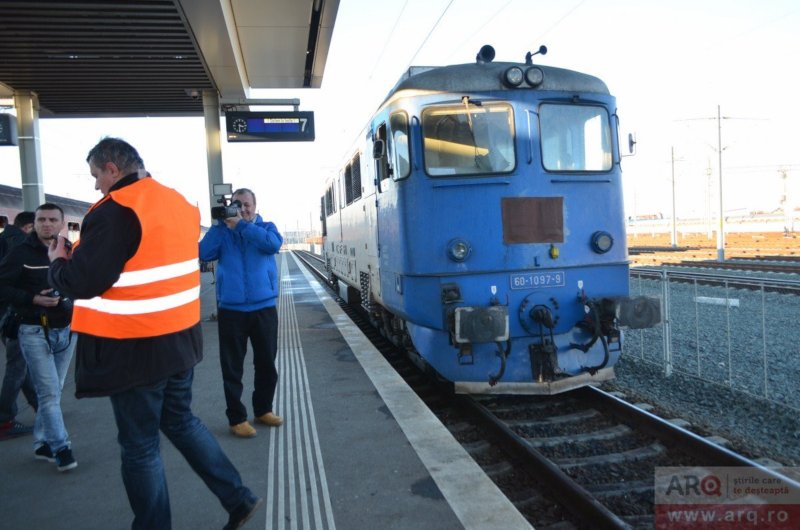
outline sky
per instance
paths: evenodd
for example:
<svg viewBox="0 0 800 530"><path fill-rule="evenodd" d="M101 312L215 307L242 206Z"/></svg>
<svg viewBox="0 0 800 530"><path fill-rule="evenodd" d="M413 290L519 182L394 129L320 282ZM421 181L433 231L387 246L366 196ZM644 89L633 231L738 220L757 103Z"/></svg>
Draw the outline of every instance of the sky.
<svg viewBox="0 0 800 530"><path fill-rule="evenodd" d="M319 230L319 202L325 178L335 173L351 153L357 137L392 86L409 66L472 63L480 46L490 44L496 49L496 61L524 62L525 53L546 44L549 53L535 56L535 63L585 72L602 79L617 99L622 138L633 132L637 140L636 154L622 160L626 216L656 214L671 217L673 182L678 219L715 217L719 209L719 151L722 147L723 202L726 215L800 206L800 150L798 143L800 77L793 63L800 54L800 4L794 0L380 0L341 0L321 89L251 91L251 98L300 98L300 109L315 112L316 142L288 143L222 143L224 182L256 191L260 214L283 230ZM100 198L85 163L86 153L102 136L120 136L138 148L149 171L159 180L175 188L200 207L203 224L209 224L204 121L200 118L42 119L40 125L43 181L47 192L92 202ZM0 146L0 183L20 186L18 149Z"/></svg>

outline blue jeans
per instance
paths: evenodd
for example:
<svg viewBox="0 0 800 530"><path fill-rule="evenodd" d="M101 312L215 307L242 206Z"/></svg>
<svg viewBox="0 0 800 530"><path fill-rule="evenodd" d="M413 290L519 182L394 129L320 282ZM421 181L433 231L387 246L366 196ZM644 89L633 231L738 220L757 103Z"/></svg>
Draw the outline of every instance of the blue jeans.
<svg viewBox="0 0 800 530"><path fill-rule="evenodd" d="M25 359L22 355L19 344L17 339L8 339L2 338L6 351L6 368L0 391L0 424L14 420L18 412L17 401L18 395L21 389L30 406L35 410L39 407L35 390L27 366Z"/></svg>
<svg viewBox="0 0 800 530"><path fill-rule="evenodd" d="M243 485L239 473L224 453L216 440L201 421L191 413L193 370L188 370L148 386L138 387L110 396L118 430L118 440L121 447L123 481L134 516L132 528L158 530L171 528L171 516L166 478L160 452L159 428L179 451L229 513L245 501L252 502L256 497Z"/></svg>
<svg viewBox="0 0 800 530"><path fill-rule="evenodd" d="M76 340L69 327L45 330L42 326L21 324L19 330L18 339L21 350L27 364L38 397L38 408L35 419L33 434L34 450L47 442L53 454L70 446L67 432L64 423L60 404L61 394L68 368L74 353Z"/></svg>

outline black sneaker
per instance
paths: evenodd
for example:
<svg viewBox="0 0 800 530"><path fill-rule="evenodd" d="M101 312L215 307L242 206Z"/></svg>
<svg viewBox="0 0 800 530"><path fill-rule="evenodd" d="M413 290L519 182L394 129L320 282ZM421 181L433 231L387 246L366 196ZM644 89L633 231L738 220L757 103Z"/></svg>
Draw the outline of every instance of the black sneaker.
<svg viewBox="0 0 800 530"><path fill-rule="evenodd" d="M13 420L0 424L0 435L4 438L13 438L33 433L33 426L27 426L19 422Z"/></svg>
<svg viewBox="0 0 800 530"><path fill-rule="evenodd" d="M241 528L248 520L252 518L259 506L263 503L263 499L259 498L255 498L252 500L246 500L239 505L234 511L230 513L229 521L222 530L233 530Z"/></svg>
<svg viewBox="0 0 800 530"><path fill-rule="evenodd" d="M55 457L52 453L50 448L46 443L35 450L34 454L34 458L38 460L44 460L50 462L55 462Z"/></svg>
<svg viewBox="0 0 800 530"><path fill-rule="evenodd" d="M64 472L76 468L78 465L76 461L73 456L70 448L63 448L55 455L55 459L57 466L58 472Z"/></svg>

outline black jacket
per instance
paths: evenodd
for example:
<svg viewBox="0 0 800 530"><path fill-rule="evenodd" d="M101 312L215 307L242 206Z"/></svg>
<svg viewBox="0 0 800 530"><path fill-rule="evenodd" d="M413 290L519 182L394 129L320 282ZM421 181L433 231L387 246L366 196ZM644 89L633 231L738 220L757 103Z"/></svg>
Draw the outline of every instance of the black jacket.
<svg viewBox="0 0 800 530"><path fill-rule="evenodd" d="M146 386L191 368L202 359L202 335L199 323L180 332L153 337L134 339L113 339L78 333L75 376L76 382L76 394L78 398L110 395L141 386ZM136 253L142 238L142 230L138 218L132 209L120 205L111 199L104 202L88 213L84 219L79 243L73 252L70 260L56 259L50 265L49 281L52 286L75 299L89 299L104 293L117 281L127 261ZM112 186L111 191L137 182L137 174L130 174Z"/></svg>
<svg viewBox="0 0 800 530"><path fill-rule="evenodd" d="M18 227L12 224L13 225L6 225L0 237L0 261L16 246L20 244L25 240L26 236L25 232Z"/></svg>
<svg viewBox="0 0 800 530"><path fill-rule="evenodd" d="M9 254L12 249L22 243L25 239L27 235L22 229L12 224L6 226L2 233L0 235L0 262ZM0 315L5 314L8 304L4 302L0 302Z"/></svg>
<svg viewBox="0 0 800 530"><path fill-rule="evenodd" d="M46 316L47 325L52 328L62 328L69 325L72 313L72 301L63 296L58 306L47 308L33 304L33 297L50 288L47 278L49 263L47 248L39 239L33 230L21 244L13 248L0 264L0 303L9 304L20 317L21 323L39 325L43 323L42 316Z"/></svg>

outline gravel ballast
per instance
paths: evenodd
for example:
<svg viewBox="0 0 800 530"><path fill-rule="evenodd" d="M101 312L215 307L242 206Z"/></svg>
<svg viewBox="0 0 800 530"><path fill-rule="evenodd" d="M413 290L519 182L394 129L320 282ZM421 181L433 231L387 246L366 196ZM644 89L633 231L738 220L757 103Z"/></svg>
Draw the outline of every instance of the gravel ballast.
<svg viewBox="0 0 800 530"><path fill-rule="evenodd" d="M666 378L661 367L633 358L623 356L615 367L617 379L603 385L605 390L623 392L628 401L649 403L656 407L656 414L668 418L683 418L691 423L690 430L706 436L715 435L728 439L731 443L730 448L752 459L768 458L785 466L800 466L800 414L795 410L689 376L677 372Z"/></svg>

